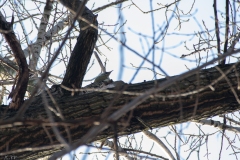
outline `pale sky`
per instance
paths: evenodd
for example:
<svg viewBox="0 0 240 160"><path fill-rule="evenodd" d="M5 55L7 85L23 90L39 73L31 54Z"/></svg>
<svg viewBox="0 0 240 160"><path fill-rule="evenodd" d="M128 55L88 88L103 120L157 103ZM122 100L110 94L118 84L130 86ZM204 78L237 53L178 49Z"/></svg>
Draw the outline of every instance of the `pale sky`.
<svg viewBox="0 0 240 160"><path fill-rule="evenodd" d="M163 37L162 35L157 41L163 38L162 41L154 45L155 49L151 51L147 58L151 61L154 59L155 64L162 68L169 76L177 75L187 71L187 67L190 69L197 67L196 58L194 55L186 57L185 59L180 59L181 55L190 53L192 51L192 46L198 42L198 37L191 34L205 30L203 22L213 36L215 32L213 10L213 1L203 0L196 0L193 8L191 8L193 1L183 0L179 3L179 8L185 13L191 10L191 15L181 16L181 20L186 21L181 23L181 29L179 29L178 20L174 16L169 23L168 33ZM160 10L153 13L144 14L134 6L129 6L129 1L122 4L127 7L121 11L122 17L125 24L119 32L125 32L125 44L143 56L147 55L149 50L154 44L151 36L155 35L155 38L159 37L167 24L165 16L171 17L173 12L174 6L170 7L168 12L165 15L165 9ZM114 81L118 80L122 80L128 84L137 70L132 65L137 67L142 63L142 59L134 53L123 47L123 51L121 50L121 46L116 40L111 40L106 44L112 49L110 50L105 47L98 48L106 55L99 57L104 61L107 56L107 71L113 70L111 77ZM98 24L103 24L106 26L98 25L102 27L108 31L106 32L112 33L118 29L121 25L119 19L119 9L116 7L112 7L98 13ZM211 160L218 159L221 142L221 135L219 133L208 138L208 148L211 153L208 158ZM153 80L154 78L152 71L145 69L141 69L132 83L142 82L145 80ZM183 133L187 134L200 134L196 124L183 123L185 124L177 125L177 128L181 128ZM86 75L85 79L91 79L100 73L100 68L95 59L95 64ZM229 154L233 152L228 146L228 142L224 141L222 159L230 159L235 158L234 156ZM134 0L133 2L137 4L139 8L145 12L151 10L150 1L144 1ZM87 3L88 8L92 8L94 2L94 9L111 2L107 0L95 1L91 0ZM208 55L202 52L201 57L203 58L201 64L206 62L206 55L209 61L214 55L216 58L216 49L208 51ZM65 69L63 65L61 63L51 70L51 73L58 75L63 74ZM144 151L149 151L153 143L149 142L148 138L144 137L141 146ZM179 153L182 159L185 159L188 154L189 145L183 145ZM158 137L163 137L167 135L169 131L169 127L163 127L156 133ZM158 3L166 4L171 2L164 0L152 0L153 9L159 8ZM206 133L213 133L217 130L212 127L204 126L200 128ZM206 145L203 145L200 155L200 159L203 160L207 159L206 152ZM140 143L142 134L139 133L134 136L138 142L138 146L136 148L140 147ZM218 8L220 11L224 11L225 7L223 1L219 1ZM86 147L82 147L76 151L76 156L81 157L78 153L87 151ZM155 144L152 150L152 153L161 153L159 148ZM172 133L168 138L169 142L173 145L175 135ZM152 69L152 65L148 62L144 62L143 66ZM35 40L36 36L35 32L33 32L30 37L31 42ZM196 159L196 153L192 153L192 157L188 159ZM105 157L98 153L98 159L105 159ZM88 155L87 159L97 159L92 155ZM109 39L108 35L102 35L103 40ZM159 69L155 68L155 71L160 74L164 74ZM235 135L226 131L229 137ZM178 140L176 145L182 145L182 142ZM121 39L120 34L116 34L116 38ZM165 77L163 76L157 75L157 79ZM219 19L223 21L223 19L219 13ZM18 36L22 36L22 33L17 32ZM108 159L114 159L111 154ZM191 51L186 50L185 44ZM90 151L99 151L95 149L90 149ZM92 56L91 62L96 57ZM85 86L91 82L85 82ZM154 19L154 24L152 20L152 15ZM154 27L156 32L152 32ZM121 139L122 144L125 139ZM205 38L209 35L204 34ZM174 10L182 14L180 10L178 11ZM12 13L5 12L9 15ZM223 27L220 31L224 31ZM121 61L121 57L123 57L123 61ZM221 35L222 40L224 35ZM68 159L67 156L63 159ZM156 129L152 132L155 133ZM119 24L116 26L112 25ZM212 42L213 44L217 42Z"/></svg>
<svg viewBox="0 0 240 160"><path fill-rule="evenodd" d="M151 60L154 53L154 62L158 65L170 76L179 74L187 71L186 65L190 69L195 68L197 65L195 56L190 56L180 60L181 55L189 53L194 50L188 51L186 50L184 42L188 48L192 49L192 45L198 43L198 37L190 35L204 30L203 20L208 29L214 36L215 31L213 11L213 1L203 1L197 0L194 5L191 12L191 16L182 16L181 19L188 22L182 23L180 31L177 27L178 25L178 20L174 17L169 24L168 33L161 42L155 45L156 50L147 57ZM153 44L152 37L154 33L153 32L151 13L144 14L133 5L129 9L127 8L122 11L124 22L127 21L123 28L126 38L126 44L133 49L142 55L146 55L149 49ZM111 77L114 80L118 80L119 76L120 67L122 67L124 72L120 77L124 82L129 82L136 70L130 65L139 66L143 60L127 49L126 48L122 54L119 43L115 41L109 41L109 46L113 48L111 52L103 47L101 49L109 60L107 64L107 70L113 70ZM221 134L218 133L212 136L209 136L208 143L203 145L200 152L200 159L202 160L207 159L206 153L207 153L206 145L208 145L209 159L213 160L218 159L221 143ZM105 25L111 25L119 23L118 16L118 9L113 7L98 14L98 22L100 23L104 22ZM154 26L156 31L160 27L164 28L166 24L165 14L165 10L161 10L153 13L154 17ZM198 124L190 123L192 124L186 123L177 125L177 129L182 129L182 132L186 134L199 134ZM153 80L154 78L153 73L149 70L142 68L133 82L141 82L145 80ZM229 154L233 152L228 146L228 144L224 139L222 159L228 159L235 158L235 156ZM189 152L189 145L183 145L179 139L177 146L181 144L180 152L179 152L181 159L185 159ZM149 1L138 1L134 1L142 11L150 11L150 6ZM192 4L189 0L185 0L180 2L179 8L186 12L190 11ZM143 136L144 137L141 146L144 151L149 151L153 143L149 141L149 139ZM204 58L201 62L201 64L206 62L205 56L209 56L208 61L214 56L216 57L216 49L208 51L210 53L203 53L200 55ZM207 126L202 126L201 129L207 134L211 134L217 131L215 128ZM157 132L157 136L162 137L166 136L169 131L169 127L164 127ZM158 8L157 2L161 2L162 4L171 3L168 1L153 1L153 9ZM157 154L162 153L155 143L152 152ZM168 138L169 143L174 144L174 136L173 132ZM218 9L224 11L225 7L225 3L218 3ZM124 55L124 67L120 66L120 54ZM134 134L137 141L141 141L142 133ZM105 4L105 1L95 2L95 7ZM152 69L152 65L146 61L142 67L148 67ZM189 160L196 159L197 154L193 152ZM99 153L98 158L101 159L106 159ZM168 17L171 17L172 11L167 12ZM228 136L233 136L232 132L227 132ZM140 34L150 36L149 38L138 35ZM86 151L85 147L82 147L81 152ZM108 27L108 32L111 32L111 27ZM157 68L156 72L163 74ZM92 154L86 159L92 159ZM156 37L161 34L158 30ZM208 34L204 34L204 38L207 38ZM88 4L89 8L91 5L91 0ZM113 159L112 154L108 159ZM123 6L127 6L128 3L124 3ZM219 20L223 20L220 15L219 16ZM163 78L163 76L157 76L157 78ZM138 142L138 146L136 148L140 147L140 142ZM91 149L89 152L97 150ZM79 151L76 151L77 156ZM186 140L183 135L182 138ZM123 138L122 143L125 141ZM154 134L157 131L153 131ZM223 32L224 28L221 29Z"/></svg>

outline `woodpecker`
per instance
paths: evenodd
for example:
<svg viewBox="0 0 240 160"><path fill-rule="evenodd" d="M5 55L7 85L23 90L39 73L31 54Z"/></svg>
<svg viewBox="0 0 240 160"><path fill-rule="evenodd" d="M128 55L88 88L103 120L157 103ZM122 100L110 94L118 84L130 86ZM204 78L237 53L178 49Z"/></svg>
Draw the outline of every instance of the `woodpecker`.
<svg viewBox="0 0 240 160"><path fill-rule="evenodd" d="M111 79L110 81L109 76L110 75L112 71L108 72L105 72L100 74L95 78L94 82L84 87L83 86L83 90L85 87L86 89L89 88L102 88L108 84L109 83L111 83ZM78 94L80 95L85 94L90 92L92 91L83 91Z"/></svg>
<svg viewBox="0 0 240 160"><path fill-rule="evenodd" d="M100 74L95 78L94 83L97 84L95 83L100 83L108 79L109 79L109 75L110 75L112 71L108 72L105 72Z"/></svg>

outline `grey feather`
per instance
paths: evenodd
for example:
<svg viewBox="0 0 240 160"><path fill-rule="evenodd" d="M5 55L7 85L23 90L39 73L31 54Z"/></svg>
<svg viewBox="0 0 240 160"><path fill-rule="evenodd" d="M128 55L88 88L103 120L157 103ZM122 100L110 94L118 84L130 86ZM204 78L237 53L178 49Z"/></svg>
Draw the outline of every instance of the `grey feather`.
<svg viewBox="0 0 240 160"><path fill-rule="evenodd" d="M100 83L107 79L109 79L109 75L110 75L112 71L108 72L105 72L100 74L95 78L94 83Z"/></svg>

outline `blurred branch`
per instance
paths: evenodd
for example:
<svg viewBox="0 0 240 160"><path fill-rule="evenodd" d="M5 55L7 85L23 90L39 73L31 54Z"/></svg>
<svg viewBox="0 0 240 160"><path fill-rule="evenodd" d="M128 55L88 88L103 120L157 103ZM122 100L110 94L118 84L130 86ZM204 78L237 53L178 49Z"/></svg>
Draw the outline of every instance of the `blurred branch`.
<svg viewBox="0 0 240 160"><path fill-rule="evenodd" d="M162 7L148 11L144 11L139 7L131 0L132 4L143 13L146 14L160 10L166 8L168 8L173 5L181 1L182 0L175 0L175 1L171 3L166 5L161 5L163 4L159 3L157 4L164 7Z"/></svg>
<svg viewBox="0 0 240 160"><path fill-rule="evenodd" d="M217 11L217 0L214 0L213 8L214 8L215 23L215 30L217 42L217 47L218 57L221 53L220 44L220 35L218 23L219 23ZM218 63L219 65L220 63L220 59Z"/></svg>
<svg viewBox="0 0 240 160"><path fill-rule="evenodd" d="M98 55L99 54L95 51L93 51L96 58L100 66L102 74L103 73L105 73L106 72L106 68L104 67L102 62Z"/></svg>
<svg viewBox="0 0 240 160"><path fill-rule="evenodd" d="M157 136L150 132L146 130L147 131L143 131L143 134L153 141L153 142L157 143L162 151L164 151L164 152L170 160L175 160L174 156L173 155L169 149L167 147Z"/></svg>
<svg viewBox="0 0 240 160"><path fill-rule="evenodd" d="M0 61L4 64L17 72L18 70L18 66L12 61L5 57L2 57L0 54Z"/></svg>
<svg viewBox="0 0 240 160"><path fill-rule="evenodd" d="M83 136L81 140L75 143L71 146L71 150L75 149L81 145L87 143L95 137L106 128L110 126L108 122L112 122L116 121L126 114L130 111L134 109L146 101L151 95L163 90L179 81L183 82L182 80L190 76L194 75L195 79L196 78L195 74L201 69L210 64L211 64L217 60L219 59L217 58L214 59L202 65L195 69L189 71L181 75L169 78L168 80L158 84L158 85L144 92L144 95L136 97L128 103L123 106L121 106L121 108L117 110L109 116L103 119L101 124L92 128ZM69 153L65 150L55 154L51 157L53 159L61 156L67 153ZM191 112L191 116L192 118L196 118L201 115L202 117L203 115L204 114L199 114L200 106L198 106L198 109L195 116L192 117L192 113ZM185 120L187 119L183 117L179 119L179 107L177 107L178 117L178 122L180 122L180 119ZM222 56L218 58L222 58L225 57L230 54L233 54L233 52L229 52L224 55L220 55ZM182 98L181 104L182 102L182 106L184 106L184 103ZM187 115L186 112L188 110L185 110L184 115ZM220 88L220 86L219 86L215 89L221 89ZM145 122L147 123L152 125L151 122ZM214 98L216 98L216 95L214 94ZM224 107L227 109L225 105L227 104L225 103ZM213 106L213 102L211 106L212 108ZM171 113L173 113L172 111L171 109ZM214 93L216 93L216 90L215 91ZM218 109L219 111L219 108L215 108ZM189 86L189 84L186 85ZM204 101L203 98L202 101ZM155 110L154 113L156 112L157 113ZM195 100L194 103L195 105Z"/></svg>
<svg viewBox="0 0 240 160"><path fill-rule="evenodd" d="M105 9L114 5L116 5L127 1L129 0L116 0L116 1L103 6L92 10L92 12L96 12L97 13Z"/></svg>
<svg viewBox="0 0 240 160"><path fill-rule="evenodd" d="M225 5L226 3L225 9L226 7L226 12L225 10L226 14L226 23L225 26L226 24L225 29L225 34L224 49L224 54L227 50L228 48L228 42L229 28L229 0L224 0L226 1ZM225 64L226 58L222 60L221 63L223 66Z"/></svg>
<svg viewBox="0 0 240 160"><path fill-rule="evenodd" d="M123 157L128 160L133 160L133 158L129 156L127 152L119 145L117 146L119 155ZM113 150L115 150L115 147L113 142L106 139L107 140L105 140L102 142L100 143L102 143L101 146L103 145L108 147L112 149Z"/></svg>
<svg viewBox="0 0 240 160"><path fill-rule="evenodd" d="M45 35L47 26L49 22L50 14L51 16L51 11L53 8L53 1L51 0L46 0L46 2L42 16L39 28L38 29L37 39L35 43L34 47L32 47L32 57L30 58L30 62L29 67L34 71L36 69L37 65L40 55L41 50L45 42Z"/></svg>
<svg viewBox="0 0 240 160"><path fill-rule="evenodd" d="M60 52L62 48L65 44L70 33L74 26L74 24L79 17L78 17L80 13L82 13L84 9L85 6L82 5L82 3L80 3L81 5L77 8L77 12L73 12L76 14L74 18L70 28L68 29L64 39L63 40L54 54L52 58L47 65L45 70L42 75L39 79L36 85L36 86L32 92L31 96L30 97L27 102L24 103L22 107L18 112L17 116L15 117L19 118L22 117L25 112L33 100L34 95L38 92L38 90L42 85L44 79L46 79L49 73L51 67L60 53ZM86 2L86 0L84 0L83 2L84 5ZM79 79L75 80L78 81L78 80ZM69 84L68 81L67 84ZM77 63L72 63L75 64ZM66 78L66 75L65 76Z"/></svg>
<svg viewBox="0 0 240 160"><path fill-rule="evenodd" d="M62 30L67 26L69 25L68 22L67 22L70 17L70 15L67 15L66 18L64 18L55 25L44 34L45 37L42 39L46 40L44 42L45 44L48 43L51 38L57 34L58 34L58 32ZM28 47L24 49L24 53L26 57L29 56L30 49L29 47L34 48L35 46L36 44L37 46L37 41L33 43Z"/></svg>
<svg viewBox="0 0 240 160"><path fill-rule="evenodd" d="M215 127L220 129L221 130L225 129L229 131L235 132L236 133L240 133L240 127L235 127L228 125L225 124L218 121L203 119L204 120L193 121L193 122L199 123L203 125L207 125Z"/></svg>
<svg viewBox="0 0 240 160"><path fill-rule="evenodd" d="M235 97L232 93L225 80L218 81L214 91L206 89L198 95L201 100L196 111L196 115L193 116L192 112L196 102L196 94L183 97L181 101L184 112L182 119L180 117L179 106L179 102L172 98L157 98L156 94L175 94L171 92L172 84L181 86L179 91L176 94L197 89L192 87L194 84L199 83L199 89L210 84L223 75L214 67L199 72L199 80L195 74L179 80L180 76L171 77L163 79L129 85L126 91L138 93L143 93L143 95L138 97L129 95L122 94L117 100L111 101L119 94L103 93L94 92L80 95L71 96L65 95L60 95L54 91L51 91L66 121L60 119L55 113L51 115L56 119L54 123L45 122L51 125L60 125L58 128L64 137L67 135L65 129L61 125L65 125L70 120L77 120L82 122L69 124L69 129L72 134L72 140L77 143L70 143L70 151L84 144L109 137L114 134L112 129L107 129L109 122L115 121L114 117L120 122L126 118L127 111L118 113L123 107L127 107L131 109L133 101L136 106L134 112L135 116L139 116L148 124L153 128L181 123L193 120L197 120L210 117L221 114L228 113L239 110L239 105L236 101ZM20 148L24 151L28 148L37 147L32 145L30 139L34 136L36 136L35 142L39 147L49 145L49 141L42 141L42 138L47 136L41 125L32 123L32 125L16 126L14 131L10 131L5 135L6 130L1 128L0 133L2 135L0 143L0 156L5 154L7 145L9 145L9 150L12 154ZM31 117L42 117L47 120L47 116L41 96L36 96L31 105L23 116L25 121L33 118ZM223 66L219 66L232 83L233 89L237 88L238 84L237 80L238 76L231 68L236 65L236 72L240 72L240 64L227 64ZM130 120L127 129L121 131L121 127L117 127L117 131L122 135L135 133L141 131L142 124L135 120ZM9 121L16 115L16 111L4 111L8 106L1 106L0 109L2 124L6 125L5 122ZM99 118L104 111L112 103L112 107L111 116L106 116ZM49 106L54 106L54 102L46 94L46 98ZM23 157L29 156L30 152L25 152L19 153L15 155ZM69 152L69 150L64 150L54 156L55 157ZM28 132L21 132L22 126ZM159 83L161 91L155 85ZM48 149L48 155L54 152ZM54 137L53 144L58 143ZM226 72L230 69L232 70L227 75ZM86 121L88 118L95 121ZM236 90L238 96L240 90ZM52 137L56 136L52 133L50 133ZM150 97L142 100L146 96ZM123 102L128 104L123 106ZM13 126L16 122L12 121ZM34 155L38 153L31 152ZM113 92L116 89L112 88ZM29 136L30 131L32 136ZM18 142L18 145L13 145ZM96 121L98 124L94 125Z"/></svg>
<svg viewBox="0 0 240 160"><path fill-rule="evenodd" d="M9 108L17 109L22 105L26 91L29 78L29 72L27 62L20 44L17 38L13 32L9 32L11 33L3 33L3 34L13 53L16 61L19 67L18 70L18 75L16 78L16 87L15 84L13 85L12 90L8 97L8 98L12 98L12 100L9 106ZM0 13L0 19L1 29L7 29L4 27L8 26L7 30L11 30L13 22L13 16L12 18L12 22L9 24L5 19L1 12Z"/></svg>

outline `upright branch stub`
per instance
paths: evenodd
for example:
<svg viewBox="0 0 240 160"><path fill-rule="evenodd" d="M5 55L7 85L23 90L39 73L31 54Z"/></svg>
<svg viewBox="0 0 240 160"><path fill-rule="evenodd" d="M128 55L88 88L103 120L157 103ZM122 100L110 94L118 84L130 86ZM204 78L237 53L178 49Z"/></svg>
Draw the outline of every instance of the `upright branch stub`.
<svg viewBox="0 0 240 160"><path fill-rule="evenodd" d="M98 30L90 26L92 23L94 26L98 26L97 17L97 16L92 13L86 6L84 9L81 17L85 19L84 21L82 19L78 18L79 20L80 34L77 40L77 42L71 54L68 65L67 66L66 73L62 82L62 85L72 88L76 87L77 88L81 87L84 76L89 62L91 57L97 40L98 34ZM67 6L66 6L71 12L75 14L76 12L76 7L71 5ZM86 19L90 23L85 22ZM74 7L69 9L68 7ZM79 5L82 3L78 3Z"/></svg>

